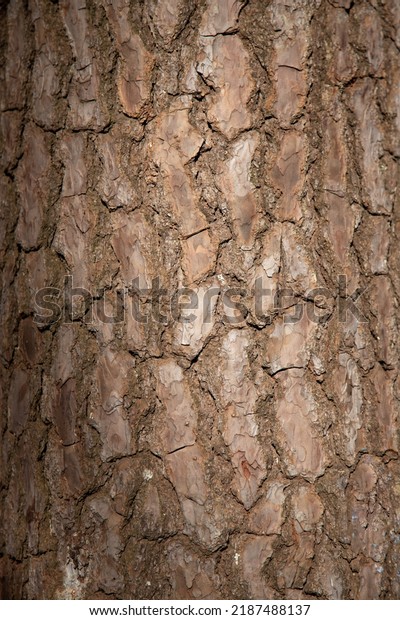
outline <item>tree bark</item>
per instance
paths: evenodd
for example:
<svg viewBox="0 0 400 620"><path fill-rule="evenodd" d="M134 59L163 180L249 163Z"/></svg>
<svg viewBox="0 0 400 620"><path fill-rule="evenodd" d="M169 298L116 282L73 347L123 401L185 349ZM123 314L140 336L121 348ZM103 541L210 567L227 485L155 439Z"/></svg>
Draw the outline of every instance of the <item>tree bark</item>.
<svg viewBox="0 0 400 620"><path fill-rule="evenodd" d="M399 370L400 222L399 194L400 6L396 0L65 0L13 0L2 5L1 171L1 349L2 411L1 499L3 528L0 555L2 598L249 599L396 599L400 597Z"/></svg>

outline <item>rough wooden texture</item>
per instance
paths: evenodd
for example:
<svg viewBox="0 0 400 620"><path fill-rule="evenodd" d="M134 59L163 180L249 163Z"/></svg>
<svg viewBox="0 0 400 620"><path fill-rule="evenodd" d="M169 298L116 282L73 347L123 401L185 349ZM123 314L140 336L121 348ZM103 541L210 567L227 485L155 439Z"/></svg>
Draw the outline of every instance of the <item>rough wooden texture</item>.
<svg viewBox="0 0 400 620"><path fill-rule="evenodd" d="M0 165L1 356L0 571L3 598L124 598L129 599L288 598L400 598L399 371L400 232L399 171L400 139L399 0L60 0L12 0L1 3ZM50 324L38 321L38 290L52 286L42 308L64 307L63 295L73 288L73 302ZM177 288L187 287L178 303L169 303ZM255 300L257 285L270 292ZM156 279L162 297L150 290ZM360 313L351 312L350 293ZM226 300L244 303L245 311Z"/></svg>

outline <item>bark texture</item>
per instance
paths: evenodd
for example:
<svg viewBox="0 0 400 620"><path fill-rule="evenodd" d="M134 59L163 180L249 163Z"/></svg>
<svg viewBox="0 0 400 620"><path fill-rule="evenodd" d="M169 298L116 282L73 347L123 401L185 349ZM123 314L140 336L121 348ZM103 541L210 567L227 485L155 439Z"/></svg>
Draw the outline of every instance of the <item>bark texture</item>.
<svg viewBox="0 0 400 620"><path fill-rule="evenodd" d="M1 569L3 598L251 599L328 598L378 599L400 597L399 369L400 207L398 194L400 143L400 3L396 0L28 0L11 0L1 8L1 262L2 266L1 331ZM72 309L49 325L38 322L37 292L47 286L60 291L59 306L68 287L86 289L94 299L75 296ZM170 307L170 295L179 287L190 287L200 301L207 300L208 321L200 311ZM234 288L247 310L224 312L224 296ZM253 288L257 283L280 296L278 307L270 294L255 310ZM149 322L135 322L130 309L139 307ZM163 293L156 308L153 282L157 279ZM347 295L353 295L362 316L355 316ZM193 312L195 319L185 323L185 312ZM116 306L127 309L122 320Z"/></svg>

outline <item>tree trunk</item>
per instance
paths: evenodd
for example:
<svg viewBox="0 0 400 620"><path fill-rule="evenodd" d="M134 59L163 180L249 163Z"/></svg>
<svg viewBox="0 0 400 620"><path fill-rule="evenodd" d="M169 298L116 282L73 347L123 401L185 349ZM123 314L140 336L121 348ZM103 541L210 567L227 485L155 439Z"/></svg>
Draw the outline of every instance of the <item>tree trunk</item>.
<svg viewBox="0 0 400 620"><path fill-rule="evenodd" d="M397 599L400 595L400 535L398 329L400 285L399 123L400 4L393 0L63 0L12 0L1 8L2 58L1 118L2 410L1 500L3 529L0 558L3 598L248 599Z"/></svg>

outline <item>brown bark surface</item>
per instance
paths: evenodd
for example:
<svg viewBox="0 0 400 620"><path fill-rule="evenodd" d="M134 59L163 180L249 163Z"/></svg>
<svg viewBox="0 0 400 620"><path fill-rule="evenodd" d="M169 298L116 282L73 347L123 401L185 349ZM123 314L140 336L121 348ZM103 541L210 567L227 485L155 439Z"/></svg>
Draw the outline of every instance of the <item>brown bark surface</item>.
<svg viewBox="0 0 400 620"><path fill-rule="evenodd" d="M400 207L398 194L400 143L400 2L392 0L12 0L1 7L1 191L0 257L2 268L1 327L1 518L0 563L2 598L249 599L397 599L400 595L399 379ZM174 293L184 286L201 307L185 309ZM55 320L40 320L45 305L49 317L57 302L62 312ZM71 288L87 290L66 309ZM254 287L259 284L272 293L258 300ZM136 321L138 308L148 322Z"/></svg>

